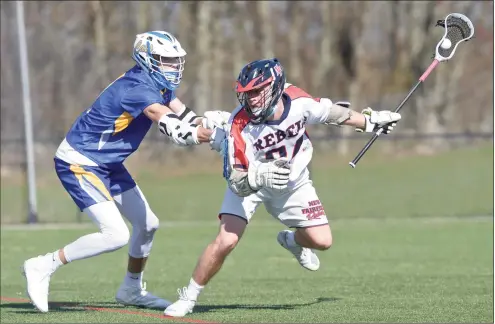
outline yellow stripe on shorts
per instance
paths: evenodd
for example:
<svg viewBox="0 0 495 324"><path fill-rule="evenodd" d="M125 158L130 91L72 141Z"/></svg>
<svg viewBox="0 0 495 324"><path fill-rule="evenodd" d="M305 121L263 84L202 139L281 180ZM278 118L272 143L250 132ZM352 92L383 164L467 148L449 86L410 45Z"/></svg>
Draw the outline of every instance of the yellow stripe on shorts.
<svg viewBox="0 0 495 324"><path fill-rule="evenodd" d="M100 193L104 195L106 199L111 201L113 199L110 193L107 189L104 184L94 173L84 170L81 166L77 165L70 165L70 169L74 174L79 181L82 188L87 191L85 186L83 185L83 181L86 180L97 189ZM89 195L92 196L92 194L88 192Z"/></svg>

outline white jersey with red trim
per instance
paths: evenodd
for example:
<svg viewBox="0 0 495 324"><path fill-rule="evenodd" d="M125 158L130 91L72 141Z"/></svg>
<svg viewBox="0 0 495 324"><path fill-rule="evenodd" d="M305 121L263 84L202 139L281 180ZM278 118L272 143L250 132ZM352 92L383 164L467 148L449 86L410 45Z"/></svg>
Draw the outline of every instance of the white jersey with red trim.
<svg viewBox="0 0 495 324"><path fill-rule="evenodd" d="M284 100L284 110L280 119L275 121L270 120L260 124L251 123L246 111L241 106L237 107L231 115L231 128L230 135L234 142L234 163L233 168L247 170L250 164L258 164L265 161L285 157L290 161L291 169L289 187L292 187L309 176L307 167L312 157L313 147L306 130L306 124L317 124L326 122L329 112L328 105L332 105L331 100L325 99L320 102L320 98L314 98L301 89L287 82L283 94Z"/></svg>

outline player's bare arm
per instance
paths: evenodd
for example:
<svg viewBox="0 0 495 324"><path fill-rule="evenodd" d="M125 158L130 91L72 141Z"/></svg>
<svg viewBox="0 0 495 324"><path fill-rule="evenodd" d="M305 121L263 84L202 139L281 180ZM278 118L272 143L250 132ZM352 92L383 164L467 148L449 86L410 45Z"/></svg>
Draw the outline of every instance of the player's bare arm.
<svg viewBox="0 0 495 324"><path fill-rule="evenodd" d="M343 122L343 125L356 127L357 128L363 129L366 125L366 120L363 114L353 110L349 110L349 118ZM346 108L340 106L339 109L344 109Z"/></svg>
<svg viewBox="0 0 495 324"><path fill-rule="evenodd" d="M159 121L162 117L163 116L167 114L174 113L174 111L168 107L167 106L156 103L149 106L143 110L143 113L151 120L158 123Z"/></svg>

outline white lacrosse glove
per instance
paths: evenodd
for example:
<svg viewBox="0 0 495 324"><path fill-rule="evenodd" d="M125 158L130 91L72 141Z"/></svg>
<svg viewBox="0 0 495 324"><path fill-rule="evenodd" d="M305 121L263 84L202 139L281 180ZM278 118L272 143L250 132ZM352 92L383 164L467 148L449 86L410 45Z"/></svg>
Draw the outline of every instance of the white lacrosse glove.
<svg viewBox="0 0 495 324"><path fill-rule="evenodd" d="M184 146L196 145L200 143L199 142L197 132L198 130L197 125L188 123L180 120L177 115L173 114L168 114L161 117L158 124L161 132L169 137L175 145Z"/></svg>
<svg viewBox="0 0 495 324"><path fill-rule="evenodd" d="M202 125L204 128L214 130L210 138L210 142L209 142L211 149L220 152L223 146L223 143L230 129L230 125L228 123L231 114L229 112L219 111L205 111L202 121Z"/></svg>
<svg viewBox="0 0 495 324"><path fill-rule="evenodd" d="M289 181L290 169L290 165L286 159L279 159L274 161L266 162L262 163L257 166L250 165L248 169L248 181L249 185L254 191L258 191L262 188L268 188L273 189L282 190L286 189Z"/></svg>
<svg viewBox="0 0 495 324"><path fill-rule="evenodd" d="M377 131L381 128L383 128L383 133L388 134L392 131L397 121L401 120L401 114L386 110L382 111L375 111L368 107L361 112L364 116L366 120L366 124L364 129L356 129L357 132L372 132Z"/></svg>
<svg viewBox="0 0 495 324"><path fill-rule="evenodd" d="M202 126L207 129L213 129L214 127L218 127L222 128L226 125L228 125L228 122L231 115L231 113L223 111L217 111L219 110L215 111L206 111L204 114L202 121Z"/></svg>

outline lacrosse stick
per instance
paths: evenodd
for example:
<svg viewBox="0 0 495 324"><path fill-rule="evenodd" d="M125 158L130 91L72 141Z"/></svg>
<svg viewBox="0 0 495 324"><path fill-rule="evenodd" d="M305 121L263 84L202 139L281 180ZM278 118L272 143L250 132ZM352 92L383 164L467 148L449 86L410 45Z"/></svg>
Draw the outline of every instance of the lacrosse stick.
<svg viewBox="0 0 495 324"><path fill-rule="evenodd" d="M407 101L419 86L424 81L440 62L450 60L453 56L459 44L464 41L467 41L474 36L474 27L469 18L462 14L456 13L452 13L446 16L445 20L438 20L436 26L440 26L445 28L445 32L444 35L437 45L435 55L433 61L407 95L395 110L395 112L399 112ZM384 129L380 127L373 136L353 160L348 164L353 168L355 168L358 162L382 133Z"/></svg>

